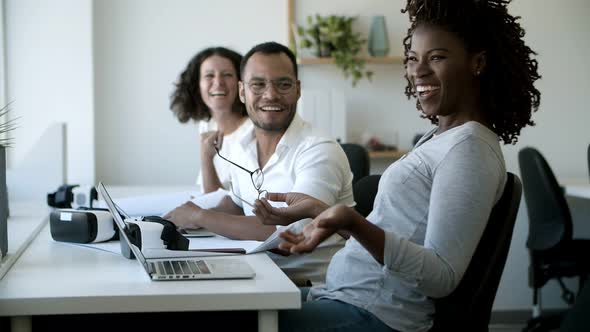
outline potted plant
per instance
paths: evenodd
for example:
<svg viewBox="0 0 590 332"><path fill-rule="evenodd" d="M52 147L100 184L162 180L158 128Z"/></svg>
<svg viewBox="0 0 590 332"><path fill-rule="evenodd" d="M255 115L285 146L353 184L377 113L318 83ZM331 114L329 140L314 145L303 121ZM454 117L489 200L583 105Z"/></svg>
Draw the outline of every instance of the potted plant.
<svg viewBox="0 0 590 332"><path fill-rule="evenodd" d="M11 110L10 107L12 103L8 103L8 104L0 108L0 146L7 147L12 147L12 138L7 136L7 133L15 129L16 129L16 119L8 119L8 114Z"/></svg>
<svg viewBox="0 0 590 332"><path fill-rule="evenodd" d="M305 49L313 49L317 57L333 57L335 61L336 66L340 68L346 78L351 77L352 85L355 87L359 80L365 77L370 80L373 73L365 69L365 61L357 57L366 40L361 38L360 34L353 31L352 26L357 17L339 16L334 15L326 16L316 15L307 17L307 27L297 26L297 33L300 38L300 48Z"/></svg>

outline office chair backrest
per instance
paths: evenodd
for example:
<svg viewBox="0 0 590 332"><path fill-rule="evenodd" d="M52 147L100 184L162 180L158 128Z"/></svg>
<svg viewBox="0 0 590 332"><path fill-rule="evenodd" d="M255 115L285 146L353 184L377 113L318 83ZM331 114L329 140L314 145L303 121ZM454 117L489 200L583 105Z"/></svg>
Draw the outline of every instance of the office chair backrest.
<svg viewBox="0 0 590 332"><path fill-rule="evenodd" d="M346 155L350 165L353 176L353 184L365 176L369 175L370 169L370 161L369 157L368 152L364 147L358 144L350 143L343 143L341 145Z"/></svg>
<svg viewBox="0 0 590 332"><path fill-rule="evenodd" d="M364 177L358 181L353 185L353 192L354 198L356 203L355 210L365 217L373 210L374 200L378 190L378 186L381 175L370 175Z"/></svg>
<svg viewBox="0 0 590 332"><path fill-rule="evenodd" d="M518 157L520 166L525 199L529 220L529 233L526 246L531 250L545 250L553 248L563 242L572 239L572 218L562 189L559 185L548 163L538 150L531 147L526 147L519 151Z"/></svg>
<svg viewBox="0 0 590 332"><path fill-rule="evenodd" d="M514 226L522 194L522 186L518 177L512 173L508 173L507 180L502 197L492 210L485 229L469 265L457 288L449 295L443 298L434 300L436 311L432 331L488 331L491 310L508 254Z"/></svg>

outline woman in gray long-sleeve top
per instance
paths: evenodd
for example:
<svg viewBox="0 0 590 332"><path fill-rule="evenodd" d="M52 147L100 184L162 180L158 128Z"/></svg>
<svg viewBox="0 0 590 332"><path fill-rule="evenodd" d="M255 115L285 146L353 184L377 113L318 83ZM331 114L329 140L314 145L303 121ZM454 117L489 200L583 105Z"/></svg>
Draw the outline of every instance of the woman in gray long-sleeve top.
<svg viewBox="0 0 590 332"><path fill-rule="evenodd" d="M491 209L501 196L506 180L506 171L500 143L515 143L522 127L532 125L531 114L538 109L540 94L533 84L539 77L533 51L523 43L524 31L513 16L507 13L508 0L408 0L405 10L409 15L411 26L404 42L406 54L406 96L417 98L417 109L437 126L423 136L412 151L389 167L381 178L372 213L365 219L351 208L341 205L329 207L311 197L296 193L270 194L268 199L288 202L288 208L272 208L265 200L257 201L255 212L264 224L286 224L305 217L316 218L299 234L284 232L281 248L295 253L308 252L325 238L336 232L350 237L345 246L331 259L325 286L312 288L301 310L282 311L279 316L280 331L363 331L426 331L431 327L435 308L432 298L444 297L453 291L463 276L486 225Z"/></svg>

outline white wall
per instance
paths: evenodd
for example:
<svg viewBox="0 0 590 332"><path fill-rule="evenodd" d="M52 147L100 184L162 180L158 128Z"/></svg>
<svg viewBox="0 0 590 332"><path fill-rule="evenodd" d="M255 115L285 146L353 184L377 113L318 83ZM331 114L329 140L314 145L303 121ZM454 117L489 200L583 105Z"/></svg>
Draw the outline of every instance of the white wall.
<svg viewBox="0 0 590 332"><path fill-rule="evenodd" d="M590 131L587 126L590 121L590 113L586 108L586 92L590 87L590 65L584 56L590 52L590 22L586 19L590 13L590 4L585 0L552 1L548 0L523 0L512 3L510 8L514 14L522 16L522 23L527 33L525 39L530 47L538 53L539 71L543 76L536 86L542 92L540 109L533 117L538 126L524 129L517 145L504 147L504 152L508 169L513 172L519 174L517 151L526 146L535 146L542 152L559 178L579 178L588 180L588 169L586 153L590 139ZM527 215L525 206L521 205L508 261L496 301L495 306L509 309L522 307L530 304L532 294L526 286L528 263L528 254L524 248L528 231ZM574 217L574 236L590 238L590 226L587 222L589 217L580 213L589 211L590 202L586 200L569 200ZM545 307L563 307L556 281L552 281L542 292ZM569 282L574 290L577 286L577 282Z"/></svg>
<svg viewBox="0 0 590 332"><path fill-rule="evenodd" d="M13 132L14 148L9 150L10 167L17 167L48 126L55 122L67 122L67 167L68 183L94 183L94 148L92 48L92 0L5 0L6 45L7 100L12 102L13 116L20 116L18 129Z"/></svg>
<svg viewBox="0 0 590 332"><path fill-rule="evenodd" d="M374 72L372 80L362 79L356 87L352 87L350 80L345 80L341 71L332 65L308 65L300 66L301 81L304 88L321 89L329 86L342 91L347 98L348 142L361 142L364 133L378 137L383 143L397 145L403 149L410 149L415 134L427 131L431 126L429 122L421 119L415 108L415 101L410 101L404 94L405 82L403 64L397 64L367 64L366 69ZM352 0L339 1L331 0L322 1L304 0L295 0L296 23L306 27L306 17L317 13L321 15L341 15L356 16L355 29L367 37L373 15L384 15L388 32L391 56L403 56L402 40L407 32L408 18L400 12L404 1L374 0L361 2ZM371 173L382 173L392 160L386 159L372 159ZM310 50L302 50L308 54ZM366 49L363 54L368 55Z"/></svg>
<svg viewBox="0 0 590 332"><path fill-rule="evenodd" d="M3 107L6 103L5 95L6 93L6 88L5 65L6 65L5 60L5 25L4 4L4 0L0 0L0 107ZM4 120L1 116L0 120ZM1 135L0 138L4 138Z"/></svg>
<svg viewBox="0 0 590 332"><path fill-rule="evenodd" d="M310 65L300 66L302 86L309 88L320 88L328 86L342 90L347 97L348 115L348 140L352 142L360 142L362 133L368 132L380 138L386 144L397 144L406 149L411 147L411 142L414 134L427 130L430 126L428 122L420 119L414 105L416 101L409 101L403 93L407 82L403 79L404 69L402 64L369 64L365 68L374 72L372 82L364 79L353 89L350 80L345 80L341 71L332 65ZM315 14L326 15L345 15L358 17L355 23L355 29L367 37L372 15L385 15L390 45L390 56L403 56L403 47L401 41L407 30L408 17L401 14L402 1L380 0L365 1L361 2L352 0L339 1L333 0L320 1L306 0L296 0L296 18L297 24L306 26L306 16Z"/></svg>
<svg viewBox="0 0 590 332"><path fill-rule="evenodd" d="M168 109L168 98L174 81L191 56L200 49L213 45L225 45L244 53L255 43L270 40L286 42L286 0L248 0L188 1L124 0L76 1L6 0L7 44L8 99L15 99L15 109L23 116L16 140L15 156L19 157L53 118L68 122L70 179L78 169L78 179L91 183L96 165L96 179L115 184L189 184L195 180L199 165L196 127L192 124L180 125ZM542 79L536 84L542 93L541 109L533 116L538 125L524 130L518 145L504 147L508 170L518 174L517 151L527 145L533 145L541 149L559 177L588 178L585 156L590 139L590 113L586 108L585 97L590 88L589 63L584 59L590 51L590 24L586 19L590 14L587 0L518 0L511 5L512 12L523 16L522 22L527 32L526 41L537 52ZM419 118L412 101L407 101L403 94L404 82L402 65L370 65L376 73L372 83L363 81L354 89L332 65L301 66L303 88L337 87L347 96L349 142L358 140L364 131L370 131L388 143L395 143L396 131L401 148L408 148L414 134L428 129L428 122ZM386 13L392 54L401 54L401 39L406 33L407 19L398 12L405 0L356 0L296 0L296 18L301 24L310 13L359 15L358 29L367 32L371 15ZM531 293L527 285L528 254L525 248L527 223L525 206L521 206L510 253L494 309L527 309L531 302ZM588 201L577 200L573 205L587 213L574 213L577 223L573 232L590 237L588 226L581 226L582 217L587 221ZM545 305L549 307L563 306L555 285L543 292ZM96 110L92 114L92 84ZM96 133L96 146L92 142L94 129Z"/></svg>
<svg viewBox="0 0 590 332"><path fill-rule="evenodd" d="M543 77L536 85L542 94L541 107L533 117L538 126L524 129L517 145L503 147L508 170L519 175L517 152L526 145L537 146L549 161L558 177L588 179L586 152L590 139L590 113L586 108L586 92L590 87L590 63L584 59L590 50L590 23L586 18L590 13L590 7L587 0L554 1L550 0L519 0L510 5L511 13L523 16L521 21L527 33L525 39L528 45L538 53L539 70ZM308 65L301 69L302 84L307 87L334 86L343 90L348 98L348 141L359 141L363 132L368 131L381 138L385 143L397 143L403 148L409 148L414 134L429 128L428 122L419 118L412 101L408 101L403 94L405 83L402 65L370 65L375 74L372 84L365 80L354 89L349 82L343 80L341 72L333 66L319 65ZM398 11L406 1L375 0L362 2L352 1L331 1L296 0L297 23L304 24L306 15L317 13L321 14L358 15L357 25L358 31L367 31L372 15L385 13L392 55L401 55L403 51L401 40L405 35L408 19ZM525 248L528 225L526 207L523 202L517 221L511 249L494 308L496 310L526 309L531 305L532 293L527 285L528 253ZM552 281L543 291L544 307L563 307L558 285ZM590 236L590 227L587 223L587 216L577 214L575 236ZM589 201L576 200L575 209L588 211ZM383 161L373 160L381 170L387 166ZM396 142L396 131L399 137Z"/></svg>
<svg viewBox="0 0 590 332"><path fill-rule="evenodd" d="M220 45L232 48L243 54L255 44L271 40L286 43L287 39L286 1L264 0L235 1L229 0L169 1L145 0L106 0L94 2L96 97L97 179L107 183L126 184L191 184L196 180L199 167L198 129L192 123L181 125L169 109L169 96L173 88L173 83L193 55L205 47Z"/></svg>
<svg viewBox="0 0 590 332"><path fill-rule="evenodd" d="M527 145L538 146L550 162L559 178L588 178L586 150L590 140L590 132L587 128L590 118L590 113L585 108L585 93L590 87L590 64L583 59L590 50L589 34L590 24L585 18L590 14L590 7L586 0L571 0L564 2L545 0L521 0L511 4L510 11L523 17L521 21L527 32L525 40L539 54L537 58L543 79L536 84L542 95L540 111L533 116L538 126L524 130L517 146L505 146L504 151L509 171L519 174L517 151ZM408 101L403 94L405 83L402 65L371 65L367 67L375 72L373 82L362 81L356 88L352 88L349 81L343 81L341 72L333 66L319 65L307 65L300 70L304 87L317 88L328 85L342 89L348 97L348 141L359 141L363 132L367 131L379 137L386 143L398 144L403 148L409 148L414 134L429 128L428 122L419 118L412 101ZM372 0L360 3L356 1L330 1L296 0L297 23L304 24L306 15L317 13L321 14L358 15L357 24L358 31L367 31L372 15L385 13L389 34L391 55L401 55L403 51L401 40L405 35L408 20L399 10L405 1ZM527 285L528 253L525 248L528 225L526 206L522 204L515 229L512 246L495 304L494 310L526 309L531 305L532 293ZM543 292L544 307L563 307L558 286L554 281ZM576 221L575 235L582 236L590 234L590 226L583 226L588 216L579 215ZM577 210L588 211L589 201L577 200L575 206ZM377 169L386 167L385 161L373 160Z"/></svg>

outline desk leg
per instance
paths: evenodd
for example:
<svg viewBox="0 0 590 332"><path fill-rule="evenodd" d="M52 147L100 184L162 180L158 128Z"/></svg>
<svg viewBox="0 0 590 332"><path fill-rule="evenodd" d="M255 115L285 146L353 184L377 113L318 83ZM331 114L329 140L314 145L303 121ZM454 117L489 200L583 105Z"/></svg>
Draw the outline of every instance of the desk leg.
<svg viewBox="0 0 590 332"><path fill-rule="evenodd" d="M259 310L258 313L258 332L278 332L278 310Z"/></svg>
<svg viewBox="0 0 590 332"><path fill-rule="evenodd" d="M11 317L11 331L14 332L31 332L32 330L32 317L30 316L15 316Z"/></svg>

